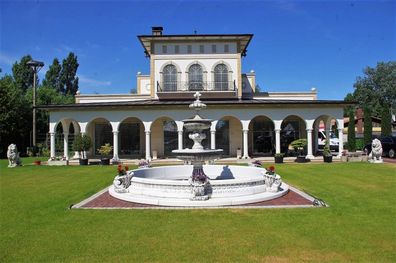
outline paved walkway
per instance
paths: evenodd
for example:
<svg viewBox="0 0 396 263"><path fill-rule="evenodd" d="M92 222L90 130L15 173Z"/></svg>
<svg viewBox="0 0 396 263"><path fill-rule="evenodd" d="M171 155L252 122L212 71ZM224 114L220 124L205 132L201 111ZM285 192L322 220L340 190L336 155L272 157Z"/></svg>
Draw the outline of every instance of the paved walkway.
<svg viewBox="0 0 396 263"><path fill-rule="evenodd" d="M383 158L384 162L387 163L395 163L396 165L396 158Z"/></svg>
<svg viewBox="0 0 396 263"><path fill-rule="evenodd" d="M304 193L297 189L290 187L289 191L286 195L272 200L242 205L234 206L208 207L170 207L151 205L124 201L113 197L108 193L107 189L105 189L92 196L76 205L73 206L73 208L82 209L177 209L214 208L282 208L313 207L314 198Z"/></svg>

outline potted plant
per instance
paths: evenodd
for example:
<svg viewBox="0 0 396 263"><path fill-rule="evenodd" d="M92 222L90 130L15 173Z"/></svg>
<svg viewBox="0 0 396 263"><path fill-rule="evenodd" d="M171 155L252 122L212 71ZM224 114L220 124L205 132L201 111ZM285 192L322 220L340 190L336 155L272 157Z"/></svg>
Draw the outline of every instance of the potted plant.
<svg viewBox="0 0 396 263"><path fill-rule="evenodd" d="M102 145L98 151L101 155L101 164L104 165L109 165L110 163L110 158L108 158L109 154L112 152L113 148L110 144L111 143L107 143L104 145Z"/></svg>
<svg viewBox="0 0 396 263"><path fill-rule="evenodd" d="M307 140L305 139L297 139L291 143L291 145L298 154L296 160L296 162L301 162L299 163L306 162L305 148L307 145Z"/></svg>
<svg viewBox="0 0 396 263"><path fill-rule="evenodd" d="M277 153L274 155L275 161L275 163L283 163L284 154L282 153Z"/></svg>
<svg viewBox="0 0 396 263"><path fill-rule="evenodd" d="M326 140L326 141L323 151L323 158L324 162L331 163L332 161L332 155L330 150L329 141L330 140Z"/></svg>
<svg viewBox="0 0 396 263"><path fill-rule="evenodd" d="M88 159L86 156L85 152L89 150L92 146L91 138L87 135L82 135L80 134L76 136L74 141L73 144L73 149L74 151L78 151L80 155L80 157L79 161L80 165L88 165Z"/></svg>

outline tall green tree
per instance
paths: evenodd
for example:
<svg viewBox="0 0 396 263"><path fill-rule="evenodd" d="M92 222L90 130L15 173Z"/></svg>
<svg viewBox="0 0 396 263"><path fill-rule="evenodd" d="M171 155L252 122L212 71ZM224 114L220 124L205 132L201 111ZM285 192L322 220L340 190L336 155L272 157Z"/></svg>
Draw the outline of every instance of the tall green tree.
<svg viewBox="0 0 396 263"><path fill-rule="evenodd" d="M383 107L382 112L381 129L381 135L384 136L389 136L392 134L392 130L391 121L392 123L390 108L386 107Z"/></svg>
<svg viewBox="0 0 396 263"><path fill-rule="evenodd" d="M37 105L65 104L70 104L74 103L74 96L66 94L65 95L57 91L51 87L44 86L40 86L37 90ZM37 134L40 135L47 133L49 129L48 122L49 124L49 115L47 111L38 109L36 117ZM27 100L32 97L32 89L29 89L26 93L26 98ZM31 102L30 105L31 107Z"/></svg>
<svg viewBox="0 0 396 263"><path fill-rule="evenodd" d="M33 83L34 76L33 72L29 66L26 64L33 58L29 55L24 55L19 62L15 62L12 67L13 76L15 83L16 86L17 84L17 87L21 88L24 93L28 88L32 87Z"/></svg>
<svg viewBox="0 0 396 263"><path fill-rule="evenodd" d="M14 80L11 76L5 75L0 80L0 155L4 157L6 154L7 148L10 143L16 143L19 151L25 151L26 147L29 146L30 133L31 129L31 112L29 104L24 95L24 91L22 89Z"/></svg>
<svg viewBox="0 0 396 263"><path fill-rule="evenodd" d="M349 114L348 133L348 150L352 152L356 150L356 146L355 129L355 123L354 110L352 109L353 110L349 110Z"/></svg>
<svg viewBox="0 0 396 263"><path fill-rule="evenodd" d="M382 107L392 108L394 113L396 110L396 61L391 61L389 62L379 62L375 68L368 67L364 69L364 76L358 77L354 86L353 99L358 102L360 107L369 107L374 115L381 118L382 112Z"/></svg>
<svg viewBox="0 0 396 263"><path fill-rule="evenodd" d="M52 64L49 68L49 69L46 73L45 78L42 83L44 87L50 87L54 89L58 92L65 93L60 79L61 75L62 67L57 58L55 58Z"/></svg>
<svg viewBox="0 0 396 263"><path fill-rule="evenodd" d="M372 139L372 116L370 108L366 106L364 109L364 143L365 145L371 143Z"/></svg>
<svg viewBox="0 0 396 263"><path fill-rule="evenodd" d="M76 75L77 71L79 65L77 60L77 56L75 56L73 52L70 52L67 58L63 60L62 65L62 69L60 78L63 88L62 92L65 94L75 95L78 89L78 83L79 79Z"/></svg>

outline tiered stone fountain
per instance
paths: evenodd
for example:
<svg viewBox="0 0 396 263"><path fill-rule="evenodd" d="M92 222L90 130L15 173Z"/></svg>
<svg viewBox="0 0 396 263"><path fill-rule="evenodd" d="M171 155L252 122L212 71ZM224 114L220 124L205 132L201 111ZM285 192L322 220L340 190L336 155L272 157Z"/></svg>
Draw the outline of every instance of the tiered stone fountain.
<svg viewBox="0 0 396 263"><path fill-rule="evenodd" d="M203 164L207 161L211 161L220 157L223 150L219 149L204 149L201 143L206 137L205 133L202 132L210 128L212 121L211 119L205 119L200 116L199 112L207 106L200 101L200 93L196 92L194 96L196 99L193 103L189 105L189 108L194 109L196 113L194 117L190 119L183 120L184 126L187 132L191 132L188 137L195 142L191 149L175 150L171 151L176 154L179 159L189 162L193 165L193 169L191 177L189 181L192 186L192 191L193 195L191 200L205 200L209 199L208 193L211 191L209 180L203 169Z"/></svg>
<svg viewBox="0 0 396 263"><path fill-rule="evenodd" d="M200 95L197 91L195 95L196 100L188 106L196 111L194 118L183 120L187 132L191 132L188 137L194 141L193 149L174 150L175 156L192 165L166 166L150 168L142 168L130 171L123 175L117 175L114 180L113 185L109 188L109 192L112 196L122 200L140 203L167 206L204 206L202 207L237 205L259 202L280 197L288 192L288 185L282 182L279 175L260 167L209 165L204 165L205 162L218 159L223 151L219 149L204 149L201 143L205 138L204 130L210 127L212 120L203 118L199 112L207 106L199 100Z"/></svg>

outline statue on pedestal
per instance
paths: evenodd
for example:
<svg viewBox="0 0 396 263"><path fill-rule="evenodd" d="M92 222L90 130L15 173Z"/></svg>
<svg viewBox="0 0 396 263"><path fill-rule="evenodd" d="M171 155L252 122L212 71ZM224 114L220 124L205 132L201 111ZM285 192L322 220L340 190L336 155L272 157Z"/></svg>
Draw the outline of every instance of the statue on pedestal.
<svg viewBox="0 0 396 263"><path fill-rule="evenodd" d="M374 163L381 163L383 162L382 155L383 151L381 141L376 138L372 141L372 149L369 155L369 162Z"/></svg>
<svg viewBox="0 0 396 263"><path fill-rule="evenodd" d="M22 165L22 162L20 158L19 153L17 150L17 146L14 144L10 144L8 147L7 153L7 157L9 161L9 163L8 167L12 168L18 166Z"/></svg>

